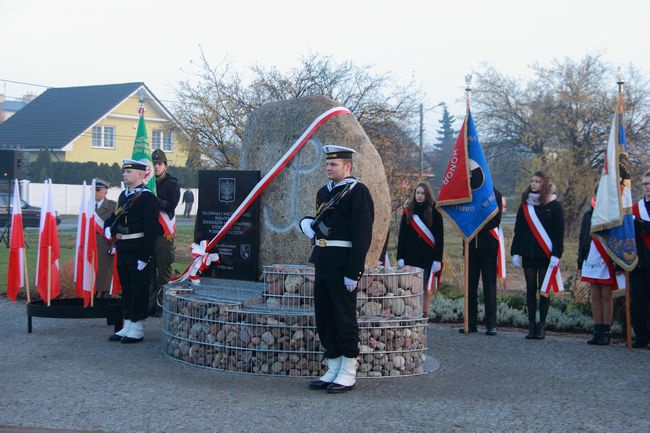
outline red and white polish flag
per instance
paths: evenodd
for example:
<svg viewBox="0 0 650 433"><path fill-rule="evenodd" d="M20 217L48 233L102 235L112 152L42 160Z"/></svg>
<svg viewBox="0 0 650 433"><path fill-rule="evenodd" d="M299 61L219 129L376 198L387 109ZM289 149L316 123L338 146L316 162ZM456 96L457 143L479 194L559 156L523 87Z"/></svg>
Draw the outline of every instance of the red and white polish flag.
<svg viewBox="0 0 650 433"><path fill-rule="evenodd" d="M88 218L84 233L85 252L83 256L83 289L84 309L90 305L91 298L94 296L96 288L96 277L98 269L95 209L95 200L93 194L95 190L95 180L93 179L91 186L89 197L86 201L85 206L85 212Z"/></svg>
<svg viewBox="0 0 650 433"><path fill-rule="evenodd" d="M17 294L22 287L25 287L25 272L24 253L25 249L24 234L21 206L19 192L18 181L15 179L12 207L12 214L10 238L10 247L8 269L7 296L15 302Z"/></svg>
<svg viewBox="0 0 650 433"><path fill-rule="evenodd" d="M46 181L40 218L40 230L37 262L36 283L39 295L44 302L49 303L50 300L60 295L59 263L60 251L52 190L51 180Z"/></svg>
<svg viewBox="0 0 650 433"><path fill-rule="evenodd" d="M83 297L83 268L85 253L85 244L86 240L85 233L87 224L86 195L87 186L85 181L83 181L82 188L82 194L78 218L77 230L75 246L75 257L74 278L76 293L78 297Z"/></svg>

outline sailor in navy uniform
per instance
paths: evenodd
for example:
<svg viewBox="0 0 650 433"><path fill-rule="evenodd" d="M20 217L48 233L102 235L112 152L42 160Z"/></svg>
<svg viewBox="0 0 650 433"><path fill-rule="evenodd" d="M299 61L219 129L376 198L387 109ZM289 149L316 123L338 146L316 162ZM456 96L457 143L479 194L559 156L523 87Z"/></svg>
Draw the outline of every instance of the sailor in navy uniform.
<svg viewBox="0 0 650 433"><path fill-rule="evenodd" d="M109 337L109 341L120 341L124 343L134 343L142 341L144 334L144 323L148 310L148 291L151 278L151 265L159 213L158 200L154 194L144 186L144 180L147 167L144 163L133 160L123 160L123 178L126 188L120 195L116 211L105 221L105 236L115 242L117 253L117 268L122 290L122 303L124 322L123 329Z"/></svg>
<svg viewBox="0 0 650 433"><path fill-rule="evenodd" d="M315 310L317 330L327 358L328 371L318 380L310 382L310 389L326 389L328 393L339 393L349 391L354 386L356 378L356 359L359 353L358 342L359 333L356 315L356 286L363 273L366 256L371 243L374 214L374 204L368 188L351 174L354 150L344 147L329 145L323 147L326 157L326 169L329 182L316 193L316 217L304 217L300 224L303 233L316 242L310 260L315 266Z"/></svg>

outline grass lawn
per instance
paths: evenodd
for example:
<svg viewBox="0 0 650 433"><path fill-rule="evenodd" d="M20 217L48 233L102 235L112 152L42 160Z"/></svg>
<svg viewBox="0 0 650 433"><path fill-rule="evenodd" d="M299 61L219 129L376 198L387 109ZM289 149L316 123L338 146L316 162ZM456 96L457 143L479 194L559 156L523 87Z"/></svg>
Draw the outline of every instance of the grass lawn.
<svg viewBox="0 0 650 433"><path fill-rule="evenodd" d="M445 219L445 271L443 277L443 281L454 290L462 291L463 275L462 239ZM61 250L62 288L69 287L71 277L74 267L73 259L76 234L75 229L60 229L59 238ZM500 294L521 292L524 288L523 275L522 271L512 266L510 262L509 250L513 229L512 225L505 225L503 229L506 237L507 270L508 278L500 290ZM176 261L172 267L181 273L191 261L189 249L193 239L193 227L179 227L176 242ZM577 240L565 239L565 250L561 263L564 280L576 274ZM38 229L28 227L25 231L26 241L29 246L27 250L28 268L31 283L32 293L34 293L33 278L36 262L36 253L38 242ZM8 266L8 249L0 245L0 294L5 295L7 281L6 274ZM396 224L400 221L392 221L389 253L392 260L396 261L396 251L397 237Z"/></svg>

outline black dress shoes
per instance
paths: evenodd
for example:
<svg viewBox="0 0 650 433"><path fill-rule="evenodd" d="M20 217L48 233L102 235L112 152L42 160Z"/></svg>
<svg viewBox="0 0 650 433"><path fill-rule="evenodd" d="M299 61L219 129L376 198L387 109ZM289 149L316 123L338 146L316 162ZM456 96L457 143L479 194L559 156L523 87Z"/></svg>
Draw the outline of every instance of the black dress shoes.
<svg viewBox="0 0 650 433"><path fill-rule="evenodd" d="M647 340L635 339L634 340L632 344L632 348L644 348L648 346L648 342Z"/></svg>
<svg viewBox="0 0 650 433"><path fill-rule="evenodd" d="M314 390L324 390L328 388L328 386L332 384L332 382L327 382L320 380L314 380L309 383L308 388Z"/></svg>
<svg viewBox="0 0 650 433"><path fill-rule="evenodd" d="M127 344L138 343L143 341L143 338L138 338L126 337L127 336L121 338L122 345L123 344Z"/></svg>
<svg viewBox="0 0 650 433"><path fill-rule="evenodd" d="M492 336L497 335L497 333L496 328L489 328L485 331L485 335Z"/></svg>
<svg viewBox="0 0 650 433"><path fill-rule="evenodd" d="M117 342L121 341L123 337L117 334L114 334L108 337L109 341L113 342Z"/></svg>
<svg viewBox="0 0 650 433"><path fill-rule="evenodd" d="M332 394L336 394L348 392L354 388L354 384L350 386L347 386L334 383L332 383L325 389L327 389L327 393Z"/></svg>

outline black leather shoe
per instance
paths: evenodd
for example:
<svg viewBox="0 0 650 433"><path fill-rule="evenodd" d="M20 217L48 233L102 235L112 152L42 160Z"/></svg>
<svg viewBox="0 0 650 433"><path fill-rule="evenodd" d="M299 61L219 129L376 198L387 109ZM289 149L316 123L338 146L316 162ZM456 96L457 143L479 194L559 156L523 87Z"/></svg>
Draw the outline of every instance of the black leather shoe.
<svg viewBox="0 0 650 433"><path fill-rule="evenodd" d="M525 337L525 339L534 339L535 335L536 325L534 321L529 321L529 324L528 333Z"/></svg>
<svg viewBox="0 0 650 433"><path fill-rule="evenodd" d="M330 384L332 384L332 382L327 382L319 380L314 380L309 383L308 388L314 390L323 390L327 389Z"/></svg>
<svg viewBox="0 0 650 433"><path fill-rule="evenodd" d="M336 394L348 392L354 388L354 384L350 386L347 386L334 383L331 383L331 384L327 386L327 393L332 394Z"/></svg>
<svg viewBox="0 0 650 433"><path fill-rule="evenodd" d="M632 344L632 348L644 348L648 346L648 341L646 340L634 339L633 343Z"/></svg>
<svg viewBox="0 0 650 433"><path fill-rule="evenodd" d="M127 344L138 343L143 341L143 338L138 338L126 337L126 336L121 339L122 344Z"/></svg>
<svg viewBox="0 0 650 433"><path fill-rule="evenodd" d="M477 329L475 328L469 328L468 331L468 333L476 333L477 331ZM462 329L459 329L459 333L464 334L465 332L464 328L460 328Z"/></svg>
<svg viewBox="0 0 650 433"><path fill-rule="evenodd" d="M497 335L497 333L496 328L489 328L485 331L485 335L492 336Z"/></svg>
<svg viewBox="0 0 650 433"><path fill-rule="evenodd" d="M536 325L536 327L534 337L534 339L539 340L544 339L545 337L545 323L541 322Z"/></svg>
<svg viewBox="0 0 650 433"><path fill-rule="evenodd" d="M109 341L113 342L117 342L121 341L123 337L117 334L114 334L108 337Z"/></svg>

